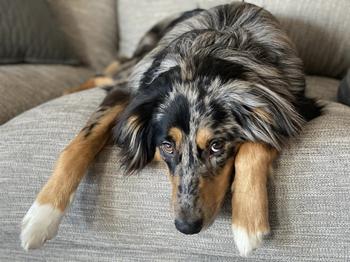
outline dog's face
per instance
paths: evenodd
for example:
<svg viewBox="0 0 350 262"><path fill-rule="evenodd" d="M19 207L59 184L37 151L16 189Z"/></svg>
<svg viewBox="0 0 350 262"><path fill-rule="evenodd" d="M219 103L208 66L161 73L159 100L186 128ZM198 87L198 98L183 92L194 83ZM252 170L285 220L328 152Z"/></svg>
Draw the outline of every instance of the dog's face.
<svg viewBox="0 0 350 262"><path fill-rule="evenodd" d="M166 137L161 139L159 147L159 153L162 159L167 163L169 170L169 176L172 186L172 201L175 218L175 225L177 229L183 233L188 234L198 233L202 228L210 225L213 221L220 208L226 192L230 184L234 161L235 143L227 139L224 134L218 132L210 126L205 126L193 124L190 128L194 131L186 132L180 127L174 126L169 128Z"/></svg>
<svg viewBox="0 0 350 262"><path fill-rule="evenodd" d="M201 100L193 94L186 95L176 90L176 94L169 96L162 105L173 105L168 108L161 108L156 115L157 126L156 137L157 152L167 165L169 170L169 176L172 186L172 201L176 228L183 233L188 234L198 233L202 228L211 224L219 210L230 183L234 161L234 155L237 143L231 133L225 131L228 123L222 122L225 112L219 112L212 100L211 105Z"/></svg>
<svg viewBox="0 0 350 262"><path fill-rule="evenodd" d="M172 200L175 217L175 225L178 230L187 234L195 234L212 223L222 204L225 194L229 188L234 168L234 157L241 143L245 141L260 141L277 148L284 137L294 134L300 125L300 120L289 102L263 85L241 79L226 79L215 73L213 77L206 73L210 67L225 73L229 66L225 61L216 59L211 67L208 60L203 74L195 73L189 77L188 71L176 66L154 78L151 82L139 90L125 110L115 129L115 136L117 143L121 149L121 156L127 171L132 172L141 169L154 158L156 153L167 164L169 171L169 176L172 186ZM217 68L224 63L224 68Z"/></svg>

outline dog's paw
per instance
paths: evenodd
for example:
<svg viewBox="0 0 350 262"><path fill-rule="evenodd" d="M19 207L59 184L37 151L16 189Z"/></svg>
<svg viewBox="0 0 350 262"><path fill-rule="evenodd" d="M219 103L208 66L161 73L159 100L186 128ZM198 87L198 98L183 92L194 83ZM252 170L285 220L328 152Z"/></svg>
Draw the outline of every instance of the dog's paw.
<svg viewBox="0 0 350 262"><path fill-rule="evenodd" d="M59 225L63 216L63 212L49 204L40 205L39 203L35 202L30 208L24 218L22 222L21 241L21 245L25 250L37 248L41 247L46 241L52 239L57 233Z"/></svg>
<svg viewBox="0 0 350 262"><path fill-rule="evenodd" d="M267 230L264 232L256 232L252 233L248 232L245 228L239 226L233 225L232 224L232 228L234 237L234 241L236 245L241 256L245 257L249 255L250 253L261 245L263 241L263 237L269 234L269 231Z"/></svg>

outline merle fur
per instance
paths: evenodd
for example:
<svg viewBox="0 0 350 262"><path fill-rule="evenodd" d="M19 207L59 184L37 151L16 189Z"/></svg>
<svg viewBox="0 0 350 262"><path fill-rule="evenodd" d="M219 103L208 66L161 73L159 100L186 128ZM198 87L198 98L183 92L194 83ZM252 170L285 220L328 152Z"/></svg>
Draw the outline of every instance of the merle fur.
<svg viewBox="0 0 350 262"><path fill-rule="evenodd" d="M167 132L172 127L178 127L186 134L187 148L175 158L169 159L163 155L171 171L175 173L176 166L181 162L199 170L206 166L211 166L211 171L221 167L235 151L235 144L246 141L262 142L280 150L287 139L298 134L305 122L313 119L321 114L321 108L314 99L305 97L305 79L302 63L293 45L274 17L264 9L245 3L234 3L205 10L194 10L161 22L150 30L141 41L134 55L139 61L128 80L128 87L131 91L131 100L114 129L114 136L117 144L120 148L122 160L128 172L133 172L141 169L153 159L156 149L163 141L168 139ZM198 129L208 127L212 129L216 137L228 143L226 152L210 162L204 159L206 155L195 144L195 135ZM132 117L138 120L132 125L128 122ZM153 38L151 46L145 38ZM192 172L183 168L181 172ZM142 46L146 41L148 46Z"/></svg>

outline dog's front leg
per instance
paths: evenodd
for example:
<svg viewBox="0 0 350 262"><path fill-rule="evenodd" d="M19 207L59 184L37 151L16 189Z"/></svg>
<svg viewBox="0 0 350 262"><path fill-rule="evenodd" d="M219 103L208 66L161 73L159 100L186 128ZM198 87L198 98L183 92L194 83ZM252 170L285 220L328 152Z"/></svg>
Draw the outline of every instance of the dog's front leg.
<svg viewBox="0 0 350 262"><path fill-rule="evenodd" d="M237 154L235 162L235 176L232 188L233 193L232 200L232 227L234 236L234 240L241 256L246 256L261 244L263 236L269 233L268 211L267 180L271 165L277 155L277 151L265 145L251 142L248 142L241 145Z"/></svg>
<svg viewBox="0 0 350 262"><path fill-rule="evenodd" d="M74 198L74 194L89 165L93 160L96 155L102 148L109 137L111 127L115 124L115 120L125 107L128 99L128 95L116 92L106 97L105 101L98 110L92 116L85 127L81 131L64 150L60 155L53 173L48 181L38 195L35 201L28 211L24 218L22 223L21 242L23 248L27 250L31 248L37 248L43 245L45 241L54 237L57 233L59 225L64 214ZM116 94L112 106L110 99Z"/></svg>

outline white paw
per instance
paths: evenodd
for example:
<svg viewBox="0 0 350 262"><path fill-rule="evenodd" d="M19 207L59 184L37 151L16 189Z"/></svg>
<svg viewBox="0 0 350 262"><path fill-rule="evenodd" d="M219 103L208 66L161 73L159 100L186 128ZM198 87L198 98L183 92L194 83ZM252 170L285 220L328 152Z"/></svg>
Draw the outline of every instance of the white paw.
<svg viewBox="0 0 350 262"><path fill-rule="evenodd" d="M240 254L240 255L245 257L249 255L253 250L257 248L261 245L263 241L263 237L269 233L267 232L257 232L253 234L249 233L248 233L246 229L238 226L232 225L233 234L234 236L234 240Z"/></svg>
<svg viewBox="0 0 350 262"><path fill-rule="evenodd" d="M52 239L57 233L59 225L63 216L63 212L49 204L41 205L35 201L30 208L22 221L21 242L22 247L26 250L34 248L39 248L44 244L46 240Z"/></svg>

